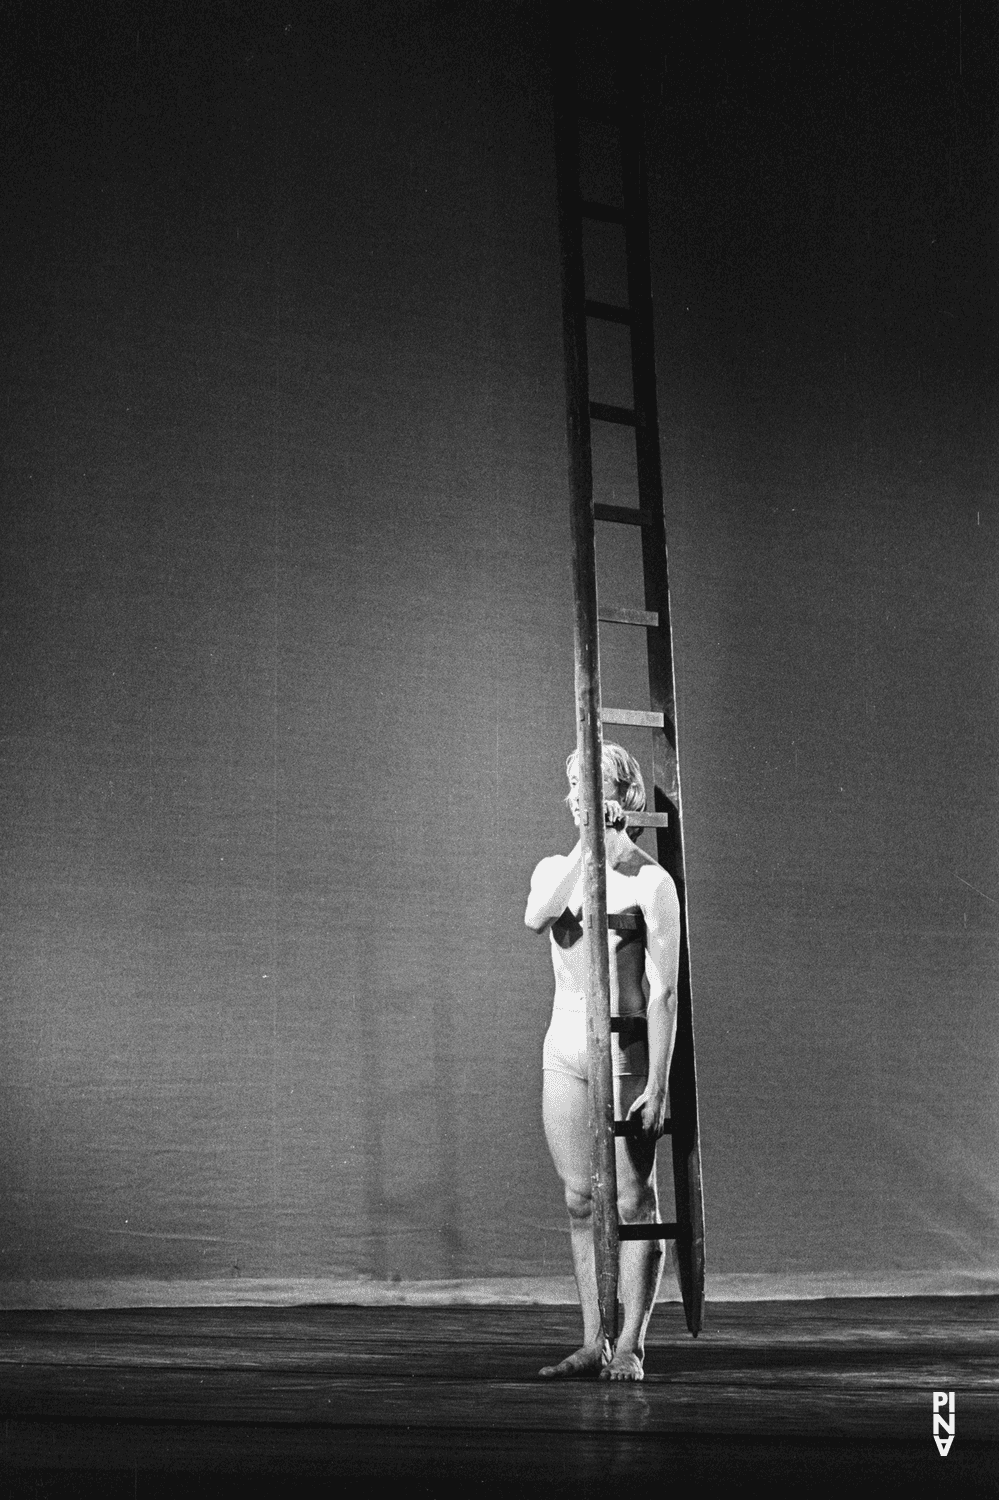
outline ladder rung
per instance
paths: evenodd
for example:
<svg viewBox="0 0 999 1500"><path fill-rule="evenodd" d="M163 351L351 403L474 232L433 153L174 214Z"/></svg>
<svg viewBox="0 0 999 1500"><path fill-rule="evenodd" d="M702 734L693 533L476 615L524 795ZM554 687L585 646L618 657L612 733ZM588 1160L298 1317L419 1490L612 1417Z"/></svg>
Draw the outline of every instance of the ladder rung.
<svg viewBox="0 0 999 1500"><path fill-rule="evenodd" d="M623 1241L673 1239L677 1238L677 1223L633 1224L619 1224L618 1231L619 1239Z"/></svg>
<svg viewBox="0 0 999 1500"><path fill-rule="evenodd" d="M665 828L669 826L669 814L665 812L658 813L654 812L637 812L627 811L627 821L630 826L644 827Z"/></svg>
<svg viewBox="0 0 999 1500"><path fill-rule="evenodd" d="M654 628L659 625L659 617L658 612L615 606L601 606L598 615L599 620L610 623L617 623Z"/></svg>
<svg viewBox="0 0 999 1500"><path fill-rule="evenodd" d="M580 211L584 217L603 222L622 224L626 223L626 215L624 210L583 199L580 204Z"/></svg>
<svg viewBox="0 0 999 1500"><path fill-rule="evenodd" d="M585 303L585 311L588 316L630 326L632 319L630 309L609 303L587 299Z"/></svg>
<svg viewBox="0 0 999 1500"><path fill-rule="evenodd" d="M634 410L610 404L591 401L589 405L589 415L594 419L633 427L637 425L636 414Z"/></svg>
<svg viewBox="0 0 999 1500"><path fill-rule="evenodd" d="M641 1135L640 1121L634 1119L630 1120L614 1120L614 1134L616 1138L630 1138ZM667 1120L663 1128L663 1134L671 1134L671 1121ZM631 1236L636 1239L641 1236Z"/></svg>
<svg viewBox="0 0 999 1500"><path fill-rule="evenodd" d="M665 718L663 713L654 711L611 708L602 708L601 715L603 723L660 728L665 728Z"/></svg>
<svg viewBox="0 0 999 1500"><path fill-rule="evenodd" d="M639 910L628 912L607 912L607 928L616 932L637 931L644 927L644 918ZM614 1029L613 1018L612 1019L612 1029ZM631 1020L636 1018L627 1018Z"/></svg>
<svg viewBox="0 0 999 1500"><path fill-rule="evenodd" d="M634 507L613 505L598 502L593 505L594 519L639 526L650 526L654 524L655 517L653 513Z"/></svg>

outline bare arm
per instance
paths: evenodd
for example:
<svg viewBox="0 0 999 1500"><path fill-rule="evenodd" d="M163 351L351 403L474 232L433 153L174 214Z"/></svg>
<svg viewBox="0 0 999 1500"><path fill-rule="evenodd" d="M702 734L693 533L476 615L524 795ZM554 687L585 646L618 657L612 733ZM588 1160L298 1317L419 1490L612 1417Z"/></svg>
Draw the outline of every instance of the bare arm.
<svg viewBox="0 0 999 1500"><path fill-rule="evenodd" d="M582 867L582 856L578 842L569 857L555 856L541 860L533 874L524 920L526 925L538 934L544 932L564 911L580 878Z"/></svg>
<svg viewBox="0 0 999 1500"><path fill-rule="evenodd" d="M532 875L531 888L525 913L525 925L540 934L557 919L567 907L583 871L582 843L578 841L568 857L554 856L541 860ZM625 830L625 812L616 800L604 800L605 843L607 859L612 862L621 845L630 845Z"/></svg>
<svg viewBox="0 0 999 1500"><path fill-rule="evenodd" d="M647 932L645 972L649 987L647 1013L649 1072L646 1089L629 1110L629 1118L640 1116L644 1133L654 1139L662 1135L666 1117L669 1073L676 1032L680 923L679 904L674 884L666 872L656 872L654 886L647 904L643 902Z"/></svg>

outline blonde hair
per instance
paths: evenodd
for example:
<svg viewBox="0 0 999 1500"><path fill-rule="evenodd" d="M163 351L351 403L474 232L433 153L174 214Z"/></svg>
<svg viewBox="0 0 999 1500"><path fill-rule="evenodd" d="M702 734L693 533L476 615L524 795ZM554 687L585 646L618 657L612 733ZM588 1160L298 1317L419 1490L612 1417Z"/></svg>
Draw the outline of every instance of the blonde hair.
<svg viewBox="0 0 999 1500"><path fill-rule="evenodd" d="M618 795L616 799L625 811L641 812L646 808L646 793L640 766L633 756L620 745L612 742L604 742L602 749L602 771L614 780ZM573 750L566 760L566 773L568 778L578 767L578 750ZM633 839L641 834L642 828L637 825L627 825L626 832Z"/></svg>

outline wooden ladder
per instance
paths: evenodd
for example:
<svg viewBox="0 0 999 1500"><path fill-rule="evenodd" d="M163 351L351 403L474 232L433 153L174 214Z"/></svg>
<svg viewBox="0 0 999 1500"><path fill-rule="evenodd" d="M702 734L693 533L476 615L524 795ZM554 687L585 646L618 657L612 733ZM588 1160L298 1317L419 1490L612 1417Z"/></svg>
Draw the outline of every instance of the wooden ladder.
<svg viewBox="0 0 999 1500"><path fill-rule="evenodd" d="M575 669L585 924L589 974L587 1020L594 1231L601 1314L608 1338L616 1337L619 1241L639 1239L673 1240L687 1327L695 1337L702 1324L704 1296L704 1232L667 558L657 402L643 111L641 6L620 1L604 10L609 41L604 53L611 85L610 100L582 101L577 88L576 41L590 11L576 4L553 5L552 45L565 359L567 430L573 550ZM629 815L629 823L656 828L657 858L676 883L681 921L677 1032L669 1081L670 1133L676 1215L674 1223L623 1225L617 1219L615 1137L627 1134L628 1126L614 1118L610 1004L602 777L602 725L640 726L651 733L653 811ZM608 709L601 704L599 621L644 630L648 663L649 707ZM597 524L640 527L645 609L597 604L595 531ZM633 405L624 407L589 400L588 322L593 319L623 325L629 330ZM594 421L633 428L638 506L594 502L591 432ZM617 227L627 286L627 306L588 299L584 271L584 224L588 221ZM619 136L619 202L585 202L580 191L580 119Z"/></svg>

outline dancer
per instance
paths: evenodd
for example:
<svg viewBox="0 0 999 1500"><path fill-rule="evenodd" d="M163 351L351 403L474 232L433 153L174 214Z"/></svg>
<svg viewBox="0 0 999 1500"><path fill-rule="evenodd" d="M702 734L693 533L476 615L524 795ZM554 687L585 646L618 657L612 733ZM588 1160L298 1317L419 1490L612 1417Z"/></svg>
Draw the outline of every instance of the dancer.
<svg viewBox="0 0 999 1500"><path fill-rule="evenodd" d="M633 1022L611 1037L616 1117L641 1122L639 1131L616 1142L619 1221L627 1224L658 1221L655 1158L656 1141L664 1132L670 1062L675 1038L680 925L677 892L668 873L633 842L626 814L645 808L645 790L638 762L618 744L604 744L602 761L607 873L607 901L612 1013ZM555 979L554 1011L544 1045L543 1118L549 1150L563 1184L569 1216L574 1270L583 1318L583 1344L576 1352L539 1372L546 1378L598 1377L610 1380L643 1380L644 1338L661 1277L664 1255L660 1241L627 1241L620 1246L620 1294L624 1312L621 1331L612 1349L604 1336L599 1313L593 1243L586 1030L586 961L582 936L582 852L578 841L570 854L543 858L534 870L525 916L527 926L539 933L549 930ZM567 760L568 807L579 828L578 762L575 751Z"/></svg>

